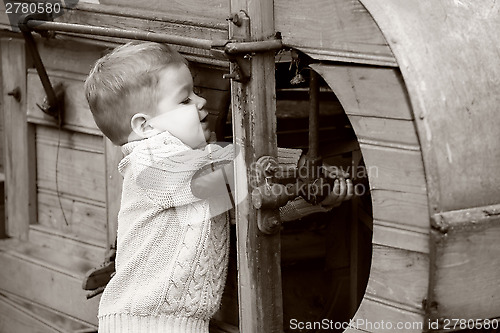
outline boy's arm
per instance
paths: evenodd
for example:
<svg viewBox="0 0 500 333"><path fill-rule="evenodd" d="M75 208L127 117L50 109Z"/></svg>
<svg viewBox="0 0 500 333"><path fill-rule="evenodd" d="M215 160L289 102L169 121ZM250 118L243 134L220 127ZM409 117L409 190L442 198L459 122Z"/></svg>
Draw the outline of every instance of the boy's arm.
<svg viewBox="0 0 500 333"><path fill-rule="evenodd" d="M191 188L191 183L194 177L199 171L204 169L209 166L212 159L210 152L206 150L189 150L173 145L152 145L143 151L137 153L133 163L137 166L133 168L136 174L136 180L138 184L149 198L164 209L180 206L192 203L201 199L193 194ZM221 149L213 154L218 160L232 160L233 156L232 151L230 147L226 149Z"/></svg>
<svg viewBox="0 0 500 333"><path fill-rule="evenodd" d="M336 174L337 178L334 182L332 190L326 198L319 205L314 205L309 203L301 197L295 199L290 201L284 206L279 208L280 214L281 221L290 221L302 218L308 215L316 213L325 213L338 206L344 201L352 199L353 193L353 185L347 174ZM234 163L226 161L224 165L213 165L194 176L191 182L191 190L194 195L201 199L207 199L215 196L231 194L231 188L234 188ZM301 155L301 150L297 149L278 148L278 160L282 171L296 167ZM330 173L336 173L341 172L336 168L331 168ZM328 166L323 166L328 169Z"/></svg>
<svg viewBox="0 0 500 333"><path fill-rule="evenodd" d="M194 175L191 181L191 190L194 196L201 199L207 199L214 196L225 195L229 192L230 194L230 189L234 183L234 162L225 162L224 164L215 165L211 163L202 170Z"/></svg>

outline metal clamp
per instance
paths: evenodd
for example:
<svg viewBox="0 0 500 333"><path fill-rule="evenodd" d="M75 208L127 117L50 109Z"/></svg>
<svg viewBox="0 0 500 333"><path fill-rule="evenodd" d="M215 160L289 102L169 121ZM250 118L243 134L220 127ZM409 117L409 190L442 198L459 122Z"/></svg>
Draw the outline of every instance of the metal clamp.
<svg viewBox="0 0 500 333"><path fill-rule="evenodd" d="M251 41L250 22L250 18L244 10L230 16L227 20L232 23L229 27L231 33L232 39L221 45L212 44L212 54L216 55L221 53L222 49L224 55L234 66L232 72L223 76L224 78L233 80L238 82L245 83L249 81L251 76L251 62L252 54L259 52L266 52L283 49L283 45L281 39L272 39L261 41Z"/></svg>

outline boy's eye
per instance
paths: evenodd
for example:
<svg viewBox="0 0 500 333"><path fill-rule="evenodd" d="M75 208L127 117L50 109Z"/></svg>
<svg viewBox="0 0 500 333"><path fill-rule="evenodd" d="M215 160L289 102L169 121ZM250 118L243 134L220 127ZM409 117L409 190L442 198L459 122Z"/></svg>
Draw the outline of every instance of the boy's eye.
<svg viewBox="0 0 500 333"><path fill-rule="evenodd" d="M188 97L182 101L181 104L189 104L191 102L191 98L189 97Z"/></svg>

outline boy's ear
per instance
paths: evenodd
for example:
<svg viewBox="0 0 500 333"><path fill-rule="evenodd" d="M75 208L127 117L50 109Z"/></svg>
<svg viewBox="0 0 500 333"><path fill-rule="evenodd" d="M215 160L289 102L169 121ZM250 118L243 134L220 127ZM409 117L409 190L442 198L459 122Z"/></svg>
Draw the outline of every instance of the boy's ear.
<svg viewBox="0 0 500 333"><path fill-rule="evenodd" d="M139 139L142 139L150 137L155 134L157 134L157 131L147 123L150 117L149 115L141 113L136 113L131 119L131 125L132 131L131 135L133 135Z"/></svg>

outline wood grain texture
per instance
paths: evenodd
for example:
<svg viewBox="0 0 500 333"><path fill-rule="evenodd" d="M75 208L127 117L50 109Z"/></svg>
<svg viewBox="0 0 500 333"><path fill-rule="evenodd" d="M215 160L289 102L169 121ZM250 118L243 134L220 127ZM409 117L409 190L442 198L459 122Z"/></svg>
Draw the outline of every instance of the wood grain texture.
<svg viewBox="0 0 500 333"><path fill-rule="evenodd" d="M52 141L37 141L37 180L38 188L58 192L62 196L66 195L92 201L101 202L105 202L105 176L104 169L105 163L103 154L90 151L73 149L69 147L62 146L58 146L58 130L54 128Z"/></svg>
<svg viewBox="0 0 500 333"><path fill-rule="evenodd" d="M370 279L365 292L371 297L377 297L391 302L400 304L402 308L411 307L415 312L423 312L423 302L427 295L428 285L428 274L429 259L428 255L421 253L379 245L373 245L373 256L370 274Z"/></svg>
<svg viewBox="0 0 500 333"><path fill-rule="evenodd" d="M426 176L412 109L399 69L353 65L312 65L319 72L330 86L344 108L358 139L366 168L372 198L373 212L373 249L371 270L365 296L356 314L355 319L375 322L390 321L394 324L411 320L422 324L424 317L424 301L428 293L430 260L429 239L430 222L427 198ZM375 328L360 328L368 332L385 331ZM418 332L422 331L422 327L413 331Z"/></svg>
<svg viewBox="0 0 500 333"><path fill-rule="evenodd" d="M84 95L83 82L86 79L84 75L58 71L48 71L53 87L59 83L63 84L65 93L64 102L64 110L63 127L82 132L98 135L100 132L95 123L89 108L88 103ZM38 108L37 104L42 104L45 97L45 93L38 76L34 71L30 70L28 74L28 90L29 92L27 104L28 116L29 121L36 123L56 125L54 118L47 115Z"/></svg>
<svg viewBox="0 0 500 333"><path fill-rule="evenodd" d="M33 129L27 124L25 111L26 105L26 61L24 45L23 41L2 39L0 43L1 61L2 85L3 111L5 129L4 134L5 152L5 171L7 226L7 234L12 237L27 239L29 223L34 221L36 217L36 189L34 181L34 169L29 167L34 159L34 143ZM7 94L15 89L19 89L20 99L18 102L13 96Z"/></svg>
<svg viewBox="0 0 500 333"><path fill-rule="evenodd" d="M442 325L444 319L458 318L462 319L495 318L499 317L500 301L500 286L497 281L500 274L500 250L498 246L498 240L500 236L500 205L494 205L437 214L433 217L433 224L431 248L433 255L433 261L431 267L431 287L429 301L429 317L433 320L439 319Z"/></svg>
<svg viewBox="0 0 500 333"><path fill-rule="evenodd" d="M369 14L359 2L354 0L338 1L323 1L275 0L274 6L276 21L276 30L281 32L284 43L303 51L314 58L324 60L339 60L351 62L395 64L391 52L382 34Z"/></svg>
<svg viewBox="0 0 500 333"><path fill-rule="evenodd" d="M3 332L35 333L56 333L60 332L56 327L47 322L43 322L29 311L21 306L0 295L0 330Z"/></svg>
<svg viewBox="0 0 500 333"><path fill-rule="evenodd" d="M94 263L96 266L100 265L105 257L105 243L99 240L99 242L89 238L83 238L75 237L69 233L57 231L52 228L41 225L31 225L29 235L29 241L36 245L63 251L71 256L75 256Z"/></svg>
<svg viewBox="0 0 500 333"><path fill-rule="evenodd" d="M195 21L197 17L213 20L217 22L223 20L228 16L229 10L228 1L218 0L211 1L206 3L194 0L185 0L183 1L179 0L166 2L158 1L139 2L131 0L104 0L99 2L106 5L113 5L117 6L141 9L145 9L157 12L163 12L171 14L176 14L184 16L189 16L191 20Z"/></svg>
<svg viewBox="0 0 500 333"><path fill-rule="evenodd" d="M380 221L395 222L404 225L408 225L410 228L424 230L422 231L429 230L430 220L428 212L427 199L425 194L402 192L394 190L376 189L372 189L371 193L373 206L377 208L373 211L373 218Z"/></svg>
<svg viewBox="0 0 500 333"><path fill-rule="evenodd" d="M127 30L151 32L209 40L227 40L228 36L225 18L229 15L226 11L221 18L217 19L206 17L196 17L196 10L192 13L183 12L181 13L175 12L174 7L168 13L148 10L144 11L131 8L127 9L125 4L121 4L119 7L115 5L109 6L83 4L77 8L67 12L56 20L62 22L123 29ZM200 49L192 47L174 45L173 47L182 53L203 58L214 58L209 50ZM197 10L208 13L215 8L212 3L206 5L202 2L197 1ZM98 37L94 36L92 39L100 40L117 43L122 43L128 41L127 39L107 37ZM192 6L196 1L191 1L185 5ZM173 3L169 2L169 6Z"/></svg>
<svg viewBox="0 0 500 333"><path fill-rule="evenodd" d="M264 214L275 215L277 212L265 212L253 208L250 196L252 189L247 180L247 175L251 170L251 165L260 157L266 155L276 156L277 151L276 138L276 118L275 114L276 104L275 95L274 52L256 54L252 56L251 79L246 85L232 81L232 106L234 143L244 158L244 163L236 161L236 201L241 203L236 206L239 299L240 323L240 332L262 332L279 333L283 331L283 312L280 261L280 241L279 234L267 235L260 232L257 226L258 219L264 218ZM243 9L251 18L249 39L262 40L274 35L273 9L271 1L232 0L231 11L236 13ZM231 34L238 35L238 27L232 27Z"/></svg>
<svg viewBox="0 0 500 333"><path fill-rule="evenodd" d="M2 306L1 316L5 316L5 320L0 320L2 332L36 333L43 332L80 332L85 331L89 333L91 328L95 330L98 329L68 316L27 299L20 298L8 293L0 294L0 302Z"/></svg>
<svg viewBox="0 0 500 333"><path fill-rule="evenodd" d="M3 268L0 272L0 290L15 291L16 295L68 315L76 318L80 318L83 322L97 325L97 310L99 298L86 300L85 293L81 288L81 283L84 273L94 265L90 262L76 257L69 256L60 251L56 251L26 243L19 242L15 240L9 240L0 242L0 264Z"/></svg>
<svg viewBox="0 0 500 333"><path fill-rule="evenodd" d="M66 39L62 40L58 39L37 39L37 47L41 58L45 67L49 72L54 71L60 73L65 73L66 77L72 78L80 80L87 76L97 60L107 52L106 48L86 43L81 43ZM75 74L74 77L70 75Z"/></svg>
<svg viewBox="0 0 500 333"><path fill-rule="evenodd" d="M366 165L368 166L370 187L372 190L379 189L391 190L408 193L425 194L426 190L425 175L420 151L413 151L361 144L360 146Z"/></svg>
<svg viewBox="0 0 500 333"><path fill-rule="evenodd" d="M429 229L412 228L410 225L406 225L398 223L374 220L373 222L374 226L373 233L373 244L383 245L395 248L408 250L426 254L429 255ZM411 220L411 216L407 219Z"/></svg>
<svg viewBox="0 0 500 333"><path fill-rule="evenodd" d="M408 309L401 309L398 305L377 298L372 296L368 297L365 296L356 314L352 320L354 324L354 328L363 332L387 332L402 331L412 333L419 333L424 331L424 315L420 312L415 312ZM351 332L349 329L345 332Z"/></svg>
<svg viewBox="0 0 500 333"><path fill-rule="evenodd" d="M364 116L350 115L349 118L351 124L355 132L360 134L357 135L359 143L367 143L396 147L402 147L410 149L418 149L419 144L416 130L412 121L406 120Z"/></svg>
<svg viewBox="0 0 500 333"><path fill-rule="evenodd" d="M328 65L314 64L310 66L322 76L335 93L341 102L346 114L351 115L410 120L414 119L412 108L400 71L394 68L376 67L353 65Z"/></svg>
<svg viewBox="0 0 500 333"><path fill-rule="evenodd" d="M43 226L48 227L61 233L60 237L70 237L78 239L103 246L106 244L106 209L103 202L93 202L88 200L84 200L80 197L64 196L59 200L55 191L50 191L42 189L38 191L38 223Z"/></svg>
<svg viewBox="0 0 500 333"><path fill-rule="evenodd" d="M500 119L496 110L500 102L500 95L491 92L500 90L500 68L497 55L500 48L500 4L494 1L475 1L459 2L452 0L424 1L407 1L391 0L382 2L374 0L360 0L374 18L392 49L398 61L413 106L426 169L430 203L433 213L498 203L500 196L500 175L497 171L500 166L500 142L497 138Z"/></svg>

